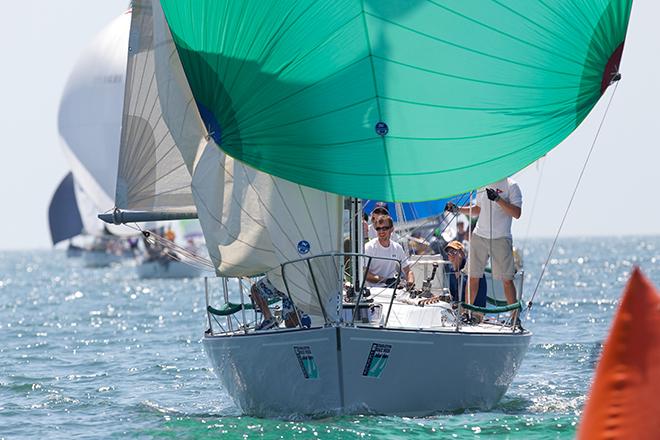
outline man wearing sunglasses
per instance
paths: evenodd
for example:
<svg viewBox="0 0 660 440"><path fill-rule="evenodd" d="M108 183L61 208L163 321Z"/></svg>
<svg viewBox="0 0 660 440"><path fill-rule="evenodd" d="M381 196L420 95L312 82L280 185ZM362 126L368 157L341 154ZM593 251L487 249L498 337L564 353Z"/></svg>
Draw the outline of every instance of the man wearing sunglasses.
<svg viewBox="0 0 660 440"><path fill-rule="evenodd" d="M396 280L398 272L403 272L407 289L412 289L414 286L414 275L410 268L410 263L401 245L391 239L393 228L393 219L388 215L381 215L376 219L375 228L378 236L365 244L365 254L372 257L391 258L399 261L385 260L376 258L372 259L369 265L369 270L366 275L366 285L369 287L394 287L393 284Z"/></svg>

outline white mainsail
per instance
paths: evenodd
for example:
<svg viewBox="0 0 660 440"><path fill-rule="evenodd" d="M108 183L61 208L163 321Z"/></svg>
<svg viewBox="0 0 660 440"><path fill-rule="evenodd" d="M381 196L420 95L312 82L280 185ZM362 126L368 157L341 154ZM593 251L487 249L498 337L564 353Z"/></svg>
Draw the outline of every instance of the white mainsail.
<svg viewBox="0 0 660 440"><path fill-rule="evenodd" d="M119 154L115 203L117 208L135 211L170 212L194 212L195 208L190 188L191 176L163 117L161 97L156 79L156 70L151 2L133 2L128 47L127 69L122 121L120 154Z"/></svg>

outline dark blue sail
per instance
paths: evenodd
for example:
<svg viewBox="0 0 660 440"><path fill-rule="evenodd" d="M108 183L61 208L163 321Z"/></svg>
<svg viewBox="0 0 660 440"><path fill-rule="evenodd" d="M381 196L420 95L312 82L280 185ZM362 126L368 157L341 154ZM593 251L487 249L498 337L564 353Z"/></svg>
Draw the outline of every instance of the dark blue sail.
<svg viewBox="0 0 660 440"><path fill-rule="evenodd" d="M83 230L83 225L75 196L73 175L70 171L60 183L52 198L49 208L49 223L52 241L54 245L62 241L76 236L81 234Z"/></svg>

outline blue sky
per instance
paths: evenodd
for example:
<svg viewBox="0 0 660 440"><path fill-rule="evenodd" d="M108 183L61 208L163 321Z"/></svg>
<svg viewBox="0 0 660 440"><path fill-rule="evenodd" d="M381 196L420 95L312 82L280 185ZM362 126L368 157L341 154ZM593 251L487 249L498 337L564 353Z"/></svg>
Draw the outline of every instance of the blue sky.
<svg viewBox="0 0 660 440"><path fill-rule="evenodd" d="M68 171L57 130L57 109L63 88L72 66L82 50L100 29L127 8L128 0L24 0L20 2L5 2L0 19L0 38L3 54L0 85L1 89L0 116L4 159L0 161L1 227L0 250L48 248L50 243L47 221L47 209L50 198L60 180ZM657 79L660 37L656 21L660 14L660 4L652 1L636 1L634 5L621 71L623 76L561 236L647 234L660 234L660 203L655 202L652 183L659 172L660 154L658 131L660 124L660 83ZM572 135L545 158L515 176L521 185L524 197L523 217L513 225L515 237L553 236L557 229L602 116L606 102L602 99L596 109Z"/></svg>

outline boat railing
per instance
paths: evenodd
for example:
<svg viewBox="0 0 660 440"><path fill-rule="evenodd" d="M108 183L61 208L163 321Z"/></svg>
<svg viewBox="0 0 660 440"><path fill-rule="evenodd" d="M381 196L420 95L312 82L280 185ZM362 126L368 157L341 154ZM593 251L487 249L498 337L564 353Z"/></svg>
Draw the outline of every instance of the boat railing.
<svg viewBox="0 0 660 440"><path fill-rule="evenodd" d="M327 326L341 324L354 324L356 317L360 316L360 307L365 305L364 300L368 294L366 276L374 260L395 262L395 268L390 279L392 290L387 315L384 322L385 327L389 319L389 312L396 296L400 280L401 262L395 258L377 257L359 253L338 252L315 255L290 261L282 265L282 278L289 298L298 312L318 317L316 321ZM353 307L352 314L343 314L344 309ZM351 272L352 267L359 268Z"/></svg>
<svg viewBox="0 0 660 440"><path fill-rule="evenodd" d="M207 324L206 334L211 335L225 334L246 333L257 324L258 316L258 310L255 306L249 294L245 294L259 277L222 277L212 278L204 277ZM212 293L215 289L210 286L210 280L219 282L223 299L221 305L217 306L217 302ZM234 297L238 293L238 300L230 301L230 292ZM268 305L273 304L278 301L270 301ZM232 294L229 286L234 287Z"/></svg>
<svg viewBox="0 0 660 440"><path fill-rule="evenodd" d="M518 303L512 305L505 302L501 281L487 282L488 304L484 308L468 305L449 296L448 271L442 270L431 289L430 278L423 280L422 289L407 292L402 296L400 286L401 262L393 258L375 257L364 254L343 252L317 255L289 261L281 266L281 280L276 279L279 274L269 273L269 279L281 288L290 301L295 313L299 318L295 324L299 328L344 325L350 326L367 324L382 327L390 327L390 317L399 296L405 301L411 298L423 299L436 298L452 306L445 305L454 317L457 332L461 328L460 315L469 311L485 314L499 314L512 311L520 307L523 292L522 288L524 272L520 271L515 276L518 298ZM260 277L249 277L231 278L214 278L220 281L223 302L217 301L213 297L209 279L205 277L205 291L208 333L213 335L247 333L255 329L259 321L259 311L252 301L248 290ZM367 287L366 276L375 260L395 262L395 267L389 288ZM461 290L468 281L466 274L461 273L459 284ZM268 303L274 306L281 298L275 298ZM360 267L358 271L349 272L350 267ZM411 327L420 328L416 323L411 323ZM310 316L307 320L300 318Z"/></svg>

